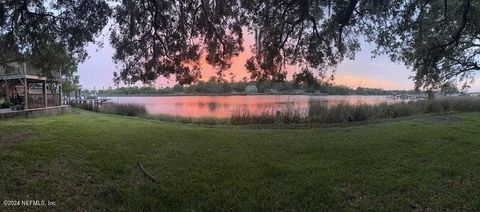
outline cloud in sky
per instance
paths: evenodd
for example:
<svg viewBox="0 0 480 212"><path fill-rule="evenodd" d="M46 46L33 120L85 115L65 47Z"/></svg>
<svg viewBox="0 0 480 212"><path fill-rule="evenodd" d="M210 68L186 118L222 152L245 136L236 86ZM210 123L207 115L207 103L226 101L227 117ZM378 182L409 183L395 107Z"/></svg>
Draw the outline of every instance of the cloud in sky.
<svg viewBox="0 0 480 212"><path fill-rule="evenodd" d="M379 88L388 89L386 90L408 89L413 89L411 88L410 88L404 84L376 78L372 77L366 78L368 77L345 75L340 74L335 77L335 84L339 85L343 85L354 88L359 87Z"/></svg>

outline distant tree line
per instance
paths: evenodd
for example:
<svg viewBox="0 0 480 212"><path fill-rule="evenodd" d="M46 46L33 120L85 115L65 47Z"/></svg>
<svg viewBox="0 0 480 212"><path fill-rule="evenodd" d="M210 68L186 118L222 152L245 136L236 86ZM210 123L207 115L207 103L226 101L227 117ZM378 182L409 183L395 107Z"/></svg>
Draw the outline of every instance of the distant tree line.
<svg viewBox="0 0 480 212"><path fill-rule="evenodd" d="M246 85L256 85L258 93L273 94L313 94L336 95L380 95L403 94L417 94L420 93L412 90L408 91L404 90L385 90L377 88L371 88L361 87L353 88L342 85L335 85L325 82L318 82L314 85L306 84L308 83L299 84L294 81L277 82L255 81L224 82L220 82L213 77L206 81L200 81L194 85L184 86L178 84L172 87L162 88L156 88L152 86L142 87L135 86L129 87L110 88L105 90L99 90L98 95L153 95L176 94L240 94L245 92Z"/></svg>

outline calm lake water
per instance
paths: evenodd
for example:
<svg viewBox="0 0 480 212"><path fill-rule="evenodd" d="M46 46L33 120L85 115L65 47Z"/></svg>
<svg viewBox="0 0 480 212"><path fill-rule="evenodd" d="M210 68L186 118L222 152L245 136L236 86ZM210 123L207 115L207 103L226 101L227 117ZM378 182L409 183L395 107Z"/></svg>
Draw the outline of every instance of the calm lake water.
<svg viewBox="0 0 480 212"><path fill-rule="evenodd" d="M294 108L303 111L308 110L309 102L317 102L321 104L334 105L344 102L352 104L357 104L361 103L368 104L391 103L403 101L403 100L388 98L388 96L319 96L297 95L245 95L243 96L172 96L150 97L107 97L115 103L132 103L145 105L149 113L156 114L165 114L177 116L204 117L213 117L222 118L231 116L233 114L245 111L252 113L257 114L267 111L280 111L289 108Z"/></svg>

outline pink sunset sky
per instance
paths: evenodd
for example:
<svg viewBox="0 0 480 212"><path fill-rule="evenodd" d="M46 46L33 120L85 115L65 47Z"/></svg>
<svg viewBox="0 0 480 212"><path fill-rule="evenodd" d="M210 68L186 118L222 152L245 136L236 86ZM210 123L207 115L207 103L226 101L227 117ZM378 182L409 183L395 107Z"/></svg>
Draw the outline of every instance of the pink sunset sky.
<svg viewBox="0 0 480 212"><path fill-rule="evenodd" d="M392 89L413 89L413 82L409 77L414 74L408 68L401 64L391 62L389 58L384 55L373 58L371 52L375 47L375 45L361 41L361 51L357 53L354 60L344 60L335 70L335 78L334 83L340 85L344 85L355 88L359 86L375 88ZM104 42L104 46L101 48L91 43L87 48L90 57L83 63L79 65L78 72L82 86L87 89L98 89L114 87L113 78L113 72L118 70L112 59L114 49L109 45L108 38L108 33L104 30L103 34L96 39ZM232 66L229 72L235 73L237 81L241 79L245 76L250 77L244 68L245 60L251 56L249 45L250 47L253 43L252 36L247 35L244 42L245 50L241 55L233 60ZM204 62L202 62L203 66L202 78L207 79L215 73L215 70ZM162 78L157 80L155 87L164 87L174 85L174 80ZM469 91L480 91L480 80L478 76ZM293 73L297 70L294 66L289 68L289 80ZM142 86L140 83L136 85Z"/></svg>

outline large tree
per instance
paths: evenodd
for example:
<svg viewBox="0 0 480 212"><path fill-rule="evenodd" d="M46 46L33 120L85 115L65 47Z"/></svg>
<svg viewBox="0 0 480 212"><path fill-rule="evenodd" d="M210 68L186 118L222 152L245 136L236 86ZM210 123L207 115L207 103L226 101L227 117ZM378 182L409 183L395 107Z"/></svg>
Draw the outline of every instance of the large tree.
<svg viewBox="0 0 480 212"><path fill-rule="evenodd" d="M218 68L220 77L229 64L231 59L240 53L243 49L242 43L244 31L255 34L254 56L248 60L246 66L253 79L277 81L285 80L287 73L285 67L291 65L310 71L317 72L316 76L327 77L326 70L330 69L347 57L352 57L359 48L359 38L362 37L379 45L376 54L385 53L391 55L392 60L402 62L411 67L415 74L414 79L417 88L434 89L452 78L467 79L478 69L479 25L479 2L470 0L328 0L245 0L231 1L223 0L181 1L153 0L124 0L116 9L116 29L112 35L112 42L117 49L115 59L124 66L117 78L128 82L144 81L149 82L160 76L174 75L180 83L191 83L200 76L199 61L201 56L206 56L207 62Z"/></svg>
<svg viewBox="0 0 480 212"><path fill-rule="evenodd" d="M84 60L86 56L85 45L89 42L93 42L95 37L103 28L106 24L111 13L111 9L105 0L0 0L0 65L7 66L13 62L19 62L28 61L32 65L40 69L46 76L50 76L52 70L61 70L65 74L71 74L76 68L76 64Z"/></svg>
<svg viewBox="0 0 480 212"><path fill-rule="evenodd" d="M435 89L448 80L468 80L479 69L480 25L480 2L471 0L269 0L123 0L114 2L114 23L110 41L116 49L114 59L121 67L120 72L115 74L116 80L131 83L139 81L149 83L162 76L167 77L174 76L179 83L188 84L196 81L201 75L201 61L205 60L218 70L219 80L226 76L224 72L230 67L232 59L244 51L244 33L251 33L256 38L252 56L245 65L254 80L282 81L286 79L286 66L298 67L305 76L328 77L328 72L346 57L353 57L359 49L359 39L364 38L379 45L374 54L389 54L393 61L402 62L411 67L415 74L413 79L417 88ZM58 68L58 64L66 66L59 68L74 69L77 62L85 58L84 44L93 40L95 35L106 25L111 10L105 0L0 0L0 64L6 64L11 61L28 59L44 69Z"/></svg>
<svg viewBox="0 0 480 212"><path fill-rule="evenodd" d="M244 0L243 3L250 12L249 26L255 33L256 42L254 56L247 61L246 67L254 79L261 80L283 81L286 77L286 65L299 66L303 71L316 70L320 77L326 77L325 71L341 62L344 57L353 57L355 52L359 49L358 34L354 18L358 0L349 1L345 0L332 1L286 0L272 1Z"/></svg>
<svg viewBox="0 0 480 212"><path fill-rule="evenodd" d="M243 51L243 32L255 33L254 56L248 60L246 66L253 79L262 80L283 81L286 77L285 65L293 65L320 71L322 75L327 68L335 65L346 56L352 57L359 46L354 29L351 25L351 18L358 1L339 0L335 3L327 1L298 1L290 0L268 1L246 0L233 1L219 0L186 1L148 0L126 0L115 8L116 27L112 33L111 40L116 49L115 60L124 66L116 78L129 83L139 81L150 82L160 76L169 76L174 75L181 84L194 82L200 75L199 57L205 56L208 63L218 68L218 76L223 78L223 71L229 67L231 59Z"/></svg>
<svg viewBox="0 0 480 212"><path fill-rule="evenodd" d="M365 6L359 11L366 11L359 16L362 21L363 33L367 35L370 40L376 42L379 47L375 53L380 54L386 53L390 55L393 61L403 62L415 72L414 79L416 88L437 89L443 84L451 80L465 81L464 88L476 72L480 69L479 59L480 49L480 1L470 0L411 0L407 1L401 0L391 0L386 2L380 7Z"/></svg>
<svg viewBox="0 0 480 212"><path fill-rule="evenodd" d="M122 80L128 83L140 81L148 83L162 76L175 76L177 81L181 84L189 84L200 78L200 57L205 56L207 62L217 68L219 76L223 76L223 71L230 67L232 57L238 56L243 49L243 34L242 27L245 21L243 8L235 1L185 0L125 0L115 8L114 18L116 23L111 35L111 41L116 50L114 59L122 65L121 73L115 75L117 80Z"/></svg>
<svg viewBox="0 0 480 212"><path fill-rule="evenodd" d="M375 42L378 46L375 54L389 54L394 62L402 62L411 68L414 73L415 88L437 89L444 83L450 80L462 80L467 84L476 71L480 70L479 59L480 47L480 1L466 0L387 0L383 1L371 0L303 1L257 1L251 0L249 5L253 5L249 11L253 11L254 21L249 22L257 30L256 37L256 54L247 63L247 68L255 79L283 80L286 75L284 68L285 64L300 66L303 74L307 70L316 70L321 77L325 77L325 68L332 68L346 56L353 57L358 48L358 39L362 34L368 41Z"/></svg>

